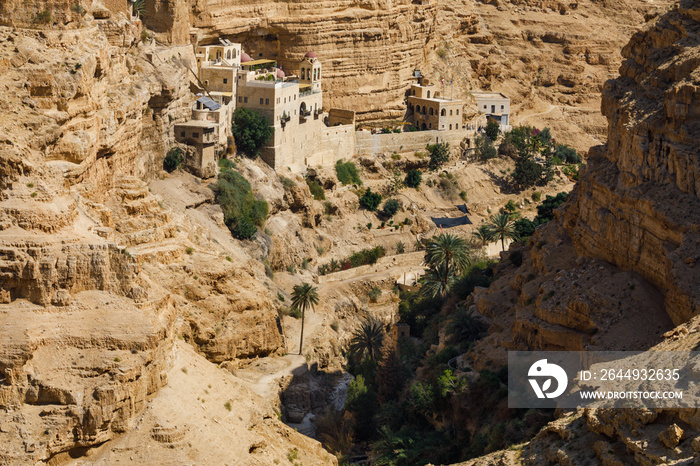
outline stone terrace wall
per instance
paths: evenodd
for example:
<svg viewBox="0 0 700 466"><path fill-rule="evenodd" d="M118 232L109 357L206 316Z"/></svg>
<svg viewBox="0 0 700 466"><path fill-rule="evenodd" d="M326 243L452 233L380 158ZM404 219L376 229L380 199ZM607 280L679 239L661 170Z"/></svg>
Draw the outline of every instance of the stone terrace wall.
<svg viewBox="0 0 700 466"><path fill-rule="evenodd" d="M355 133L357 155L377 155L382 153L401 152L413 152L425 150L427 144L434 144L440 142L448 142L452 148L459 147L461 142L466 138L472 139L476 134L472 131L459 130L447 131L431 130L433 131L422 131L386 134L371 134L368 132L359 131Z"/></svg>

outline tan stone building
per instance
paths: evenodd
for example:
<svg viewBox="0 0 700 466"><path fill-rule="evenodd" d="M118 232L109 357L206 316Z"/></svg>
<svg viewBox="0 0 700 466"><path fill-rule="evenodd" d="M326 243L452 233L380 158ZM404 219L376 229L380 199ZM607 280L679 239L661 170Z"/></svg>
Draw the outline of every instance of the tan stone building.
<svg viewBox="0 0 700 466"><path fill-rule="evenodd" d="M218 141L217 132L219 126L215 122L203 120L192 120L185 123L174 125L175 137L176 141L194 148L194 154L186 159L185 164L191 170L198 176L205 178L213 177L216 173L217 158L216 155L216 145Z"/></svg>
<svg viewBox="0 0 700 466"><path fill-rule="evenodd" d="M464 104L462 100L444 97L435 85L431 84L418 73L418 83L411 85L407 101L408 115L414 126L420 130L456 130L463 129L462 118L462 112Z"/></svg>
<svg viewBox="0 0 700 466"><path fill-rule="evenodd" d="M308 52L300 63L299 75L287 77L274 60L252 60L244 53L241 62L241 69L238 74L237 106L255 110L267 118L274 130L271 141L261 150L262 159L275 169L286 168L296 172L303 171L305 167L313 163L314 156L320 149L322 131L325 127L321 83L321 65L315 52Z"/></svg>

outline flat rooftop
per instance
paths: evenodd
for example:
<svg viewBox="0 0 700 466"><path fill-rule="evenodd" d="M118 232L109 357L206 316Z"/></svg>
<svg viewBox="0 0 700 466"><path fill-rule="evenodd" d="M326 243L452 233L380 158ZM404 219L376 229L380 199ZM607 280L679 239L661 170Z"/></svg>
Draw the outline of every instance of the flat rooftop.
<svg viewBox="0 0 700 466"><path fill-rule="evenodd" d="M427 98L415 96L409 96L409 100L412 99L423 101L436 102L444 102L455 103L464 102L460 99L456 99L444 97L435 97Z"/></svg>
<svg viewBox="0 0 700 466"><path fill-rule="evenodd" d="M200 127L204 128L211 127L215 127L219 125L216 122L200 120L191 120L184 123L178 123L173 126L196 127Z"/></svg>
<svg viewBox="0 0 700 466"><path fill-rule="evenodd" d="M255 60L247 62L243 62L241 66L254 66L264 64L269 64L276 63L276 60L260 59L259 60Z"/></svg>
<svg viewBox="0 0 700 466"><path fill-rule="evenodd" d="M471 93L475 98L494 99L509 99L508 97L501 93L493 92L473 92Z"/></svg>

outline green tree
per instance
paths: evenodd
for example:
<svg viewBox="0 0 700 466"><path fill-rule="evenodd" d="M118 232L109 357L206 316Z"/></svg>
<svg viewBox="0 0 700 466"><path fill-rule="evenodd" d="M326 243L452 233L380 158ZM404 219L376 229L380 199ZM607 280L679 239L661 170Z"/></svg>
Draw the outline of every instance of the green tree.
<svg viewBox="0 0 700 466"><path fill-rule="evenodd" d="M371 362L374 362L380 351L384 340L384 329L382 324L378 320L371 318L366 318L353 332L348 347L349 353L360 361L366 354Z"/></svg>
<svg viewBox="0 0 700 466"><path fill-rule="evenodd" d="M411 188L418 188L422 181L422 172L417 169L411 169L407 174L405 180L405 185Z"/></svg>
<svg viewBox="0 0 700 466"><path fill-rule="evenodd" d="M582 159L578 154L575 149L565 144L557 144L555 151L555 156L563 162L570 164L576 164L581 163Z"/></svg>
<svg viewBox="0 0 700 466"><path fill-rule="evenodd" d="M473 341L479 338L486 329L486 323L479 317L474 315L474 311L464 306L458 308L451 317L446 328L448 334L452 342L459 343Z"/></svg>
<svg viewBox="0 0 700 466"><path fill-rule="evenodd" d="M470 262L469 250L465 240L457 236L446 233L442 233L428 241L426 248L425 261L429 266L423 278L421 293L430 297L446 296L455 280L457 275L466 270Z"/></svg>
<svg viewBox="0 0 700 466"><path fill-rule="evenodd" d="M500 240L502 244L502 250L505 250L505 239L517 240L517 235L514 224L514 221L511 215L505 212L498 212L500 213L490 216L490 222L486 225L490 234L492 239L496 241Z"/></svg>
<svg viewBox="0 0 700 466"><path fill-rule="evenodd" d="M182 150L178 147L172 147L168 152L163 162L163 167L169 174L180 167L184 160L184 155L183 157Z"/></svg>
<svg viewBox="0 0 700 466"><path fill-rule="evenodd" d="M369 187L367 189L359 199L360 206L368 210L372 211L376 211L378 207L381 202L382 196L377 193L373 193Z"/></svg>
<svg viewBox="0 0 700 466"><path fill-rule="evenodd" d="M488 121L488 122L485 129L485 133L488 138L493 142L495 142L498 136L500 129L499 124L494 121Z"/></svg>
<svg viewBox="0 0 700 466"><path fill-rule="evenodd" d="M531 187L543 180L545 176L545 167L527 157L521 157L516 160L515 170L513 170L512 175L513 180L523 189Z"/></svg>
<svg viewBox="0 0 700 466"><path fill-rule="evenodd" d="M475 152L478 159L484 162L494 158L499 154L493 143L489 138L479 135L475 141Z"/></svg>
<svg viewBox="0 0 700 466"><path fill-rule="evenodd" d="M294 286L291 298L292 309L301 310L302 314L300 344L299 354L302 354L305 319L305 313L307 309L313 309L318 304L319 300L318 294L316 288L307 283Z"/></svg>
<svg viewBox="0 0 700 466"><path fill-rule="evenodd" d="M487 225L480 225L472 234L473 238L477 240L483 248L491 241L491 235Z"/></svg>
<svg viewBox="0 0 700 466"><path fill-rule="evenodd" d="M273 134L273 130L266 118L256 111L240 107L234 110L232 131L237 148L249 157L254 158L258 157L260 153L260 149L269 141Z"/></svg>
<svg viewBox="0 0 700 466"><path fill-rule="evenodd" d="M449 161L450 154L449 149L449 143L438 143L433 145L428 145L427 148L430 157L429 168L432 170L436 170Z"/></svg>
<svg viewBox="0 0 700 466"><path fill-rule="evenodd" d="M382 210L384 214L388 217L393 217L398 211L400 207L400 205L398 201L394 199L388 199L384 204Z"/></svg>

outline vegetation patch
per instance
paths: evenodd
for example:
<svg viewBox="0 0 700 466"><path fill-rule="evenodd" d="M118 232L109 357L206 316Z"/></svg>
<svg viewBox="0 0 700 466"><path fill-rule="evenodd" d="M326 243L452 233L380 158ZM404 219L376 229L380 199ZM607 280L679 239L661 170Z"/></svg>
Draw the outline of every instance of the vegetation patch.
<svg viewBox="0 0 700 466"><path fill-rule="evenodd" d="M335 166L336 174L339 181L344 185L362 185L362 181L358 173L357 168L354 163L350 161L346 162L339 160Z"/></svg>
<svg viewBox="0 0 700 466"><path fill-rule="evenodd" d="M217 183L214 186L217 202L222 208L224 215L224 221L234 236L239 239L249 239L255 236L258 227L262 227L267 217L269 209L268 204L265 200L255 198L249 182L239 173L230 168L226 164L222 164Z"/></svg>
<svg viewBox="0 0 700 466"><path fill-rule="evenodd" d="M332 260L330 262L319 267L318 272L321 276L322 275L361 266L374 264L382 257L386 255L386 251L384 247L378 246L371 249L363 249L340 261Z"/></svg>

